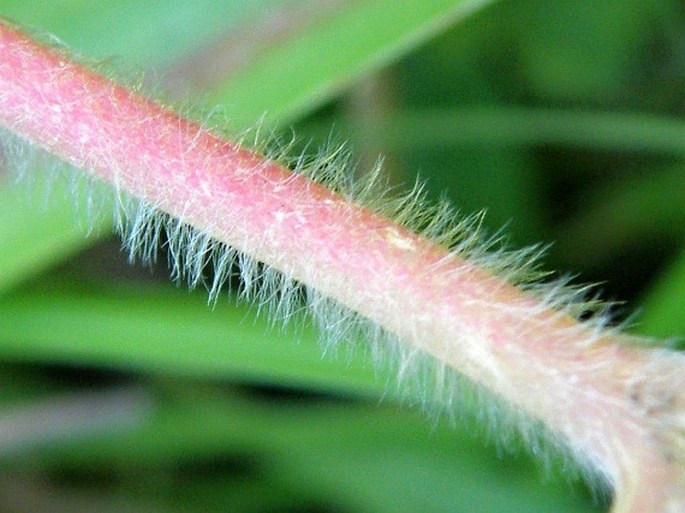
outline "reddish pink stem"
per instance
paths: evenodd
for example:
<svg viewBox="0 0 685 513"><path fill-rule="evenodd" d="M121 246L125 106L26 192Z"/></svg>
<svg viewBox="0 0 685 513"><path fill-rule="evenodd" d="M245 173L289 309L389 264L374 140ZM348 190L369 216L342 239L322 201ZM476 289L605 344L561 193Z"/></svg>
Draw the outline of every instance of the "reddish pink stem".
<svg viewBox="0 0 685 513"><path fill-rule="evenodd" d="M614 512L685 512L685 359L676 353L622 347L622 335L602 331L582 323L431 242L260 155L223 140L207 130L73 62L62 53L37 44L13 28L0 23L0 124L70 163L249 254L371 319L415 348L438 359L545 424L572 448L577 456L590 462L613 483L616 493Z"/></svg>

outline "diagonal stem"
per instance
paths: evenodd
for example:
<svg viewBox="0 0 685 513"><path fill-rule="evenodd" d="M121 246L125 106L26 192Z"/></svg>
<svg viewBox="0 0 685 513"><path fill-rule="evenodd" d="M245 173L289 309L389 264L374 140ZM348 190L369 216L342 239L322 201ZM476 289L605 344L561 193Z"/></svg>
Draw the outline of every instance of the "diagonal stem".
<svg viewBox="0 0 685 513"><path fill-rule="evenodd" d="M574 317L552 291L545 295L515 287L484 265L486 258L470 259L464 251L451 251L259 154L222 139L205 128L71 61L64 53L40 45L5 23L0 23L0 125L90 174L260 261L366 317L407 344L406 365L416 351L430 355L441 365L457 370L500 399L542 423L577 457L609 480L616 490L615 513L685 511L685 360L682 355L664 350L629 347L629 336Z"/></svg>

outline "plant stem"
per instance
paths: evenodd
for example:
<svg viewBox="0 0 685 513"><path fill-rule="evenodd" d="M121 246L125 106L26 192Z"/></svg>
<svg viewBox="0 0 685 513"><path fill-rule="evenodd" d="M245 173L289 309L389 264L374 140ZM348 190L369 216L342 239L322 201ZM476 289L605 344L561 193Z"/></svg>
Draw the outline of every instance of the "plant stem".
<svg viewBox="0 0 685 513"><path fill-rule="evenodd" d="M685 510L685 359L678 353L625 347L626 336L574 318L554 301L517 288L471 260L434 243L263 156L226 141L197 124L69 60L64 53L40 45L8 25L0 23L0 123L9 130L75 166L267 264L366 317L406 342L411 350L429 354L534 418L541 421L579 457L598 469L616 488L615 512L672 512Z"/></svg>

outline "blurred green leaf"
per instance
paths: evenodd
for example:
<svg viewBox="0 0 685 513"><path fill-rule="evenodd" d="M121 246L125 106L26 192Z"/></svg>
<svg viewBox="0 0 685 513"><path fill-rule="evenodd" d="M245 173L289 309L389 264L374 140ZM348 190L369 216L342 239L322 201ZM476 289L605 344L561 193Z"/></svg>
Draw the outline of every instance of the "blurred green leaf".
<svg viewBox="0 0 685 513"><path fill-rule="evenodd" d="M529 108L507 105L492 105L422 109L406 109L378 121L377 129L365 134L378 144L392 150L400 150L404 148L453 148L478 146L489 147L560 145L575 147L633 152L648 152L679 156L685 156L685 123L682 119L644 113L610 112Z"/></svg>
<svg viewBox="0 0 685 513"><path fill-rule="evenodd" d="M55 184L52 200L41 205L41 201L33 194L6 181L0 184L0 243L2 250L0 254L0 294L25 280L27 276L34 275L74 254L93 242L96 238L86 239L86 230L78 224L73 203L69 193L65 188Z"/></svg>
<svg viewBox="0 0 685 513"><path fill-rule="evenodd" d="M264 53L231 77L229 81L212 93L207 101L210 105L221 103L227 105L227 113L232 123L239 129L253 126L256 116L265 115L264 120L286 124L309 112L353 82L388 64L451 25L467 13L487 4L491 0L407 0L400 2L393 0L362 0L343 5L329 16L324 17L292 37L276 41Z"/></svg>
<svg viewBox="0 0 685 513"><path fill-rule="evenodd" d="M685 317L683 313L683 306L685 302L685 254L681 253L677 259L665 270L642 301L642 308L638 320L637 329L641 332L650 336L675 339L681 347L685 333Z"/></svg>
<svg viewBox="0 0 685 513"><path fill-rule="evenodd" d="M526 21L515 26L521 33L517 40L521 46L521 66L538 95L590 103L591 100L618 96L631 74L635 72L631 65L642 50L642 45L654 37L649 31L654 22L663 16L664 5L647 0L609 0L599 3L589 0L559 0L552 2L534 0L520 4L520 15Z"/></svg>
<svg viewBox="0 0 685 513"><path fill-rule="evenodd" d="M9 293L0 299L0 355L4 360L47 361L135 370L151 373L163 373L258 383L262 381L289 386L379 395L385 390L363 357L322 360L321 349L312 330L302 328L297 336L293 330L270 328L268 321L245 306L235 307L223 298L213 309L207 307L205 293L190 293L166 288L145 288L141 286L88 286L59 281L52 285L39 284Z"/></svg>
<svg viewBox="0 0 685 513"><path fill-rule="evenodd" d="M175 62L179 55L201 46L225 31L232 28L271 5L277 4L279 0L225 0L221 1L207 0L148 0L144 2L133 0L118 0L114 2L89 2L81 0L57 0L37 3L18 0L0 0L0 14L37 31L53 35L74 50L90 59L101 60L106 63L113 59L123 65L125 69L142 71L162 68Z"/></svg>
<svg viewBox="0 0 685 513"><path fill-rule="evenodd" d="M569 500L564 485L555 480L540 485L538 472L531 469L523 459L509 457L501 462L494 448L486 449L465 431L440 423L429 433L423 420L416 414L387 407L348 404L339 406L289 405L275 406L209 393L163 400L153 417L136 429L118 433L105 433L56 447L41 448L40 460L71 466L109 465L128 470L136 469L143 474L174 460L190 464L233 455L249 458L258 473L250 480L298 491L304 504L317 498L328 505L348 511L408 513L420 510L438 512L466 511L493 512L595 512L582 500ZM207 504L213 510L224 510L231 504ZM224 498L232 497L230 489L224 489Z"/></svg>

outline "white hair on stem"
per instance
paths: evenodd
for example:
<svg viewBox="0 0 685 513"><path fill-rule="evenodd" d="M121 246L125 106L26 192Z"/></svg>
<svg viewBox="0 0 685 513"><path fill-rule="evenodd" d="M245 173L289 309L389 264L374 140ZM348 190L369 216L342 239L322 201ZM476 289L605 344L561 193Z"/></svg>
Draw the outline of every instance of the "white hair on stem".
<svg viewBox="0 0 685 513"><path fill-rule="evenodd" d="M230 293L230 284L236 277L239 284L238 297L253 303L275 325L288 323L304 310L318 328L324 354L336 355L341 351L356 351L361 339L375 366L395 369L396 384L387 383L408 401L434 413L439 412L452 418L459 416L464 403L477 412L478 425L485 428L501 448L513 446L515 432L520 435L524 444L547 466L553 454L568 453L569 447L539 422L491 394L487 389L468 380L442 361L429 356L415 346L406 344L377 324L333 299L236 249L145 201L132 197L124 190L114 189L57 159L5 130L0 137L10 169L22 169L21 180L37 172L35 163L39 163L51 182L66 174L73 185L72 190L89 209L86 217L91 221L108 213L91 211L94 205L114 207L112 216L130 262L157 263L161 249L165 250L172 280L192 288L206 287L209 304L216 303L221 295ZM538 297L540 310L551 308L576 315L596 312L583 323L602 329L610 322L605 305L595 300L585 301L587 287L570 286L565 279L554 282L540 282L539 259L543 251L539 245L510 252L498 246L502 237L485 238L481 232L482 214L461 218L446 200L432 206L427 200L422 184L417 181L407 194L391 196L382 175L380 163L368 174L352 180L356 173L343 146L319 152L313 158L302 154L292 159L282 147L268 158L294 166L294 171L341 193L351 205L364 205L442 245L450 246L450 255L457 254L496 274L502 279L527 289ZM256 141L262 147L271 147L271 141ZM589 482L603 482L596 474ZM578 459L577 453L566 460ZM584 473L593 470L585 465ZM433 271L442 271L439 264Z"/></svg>

